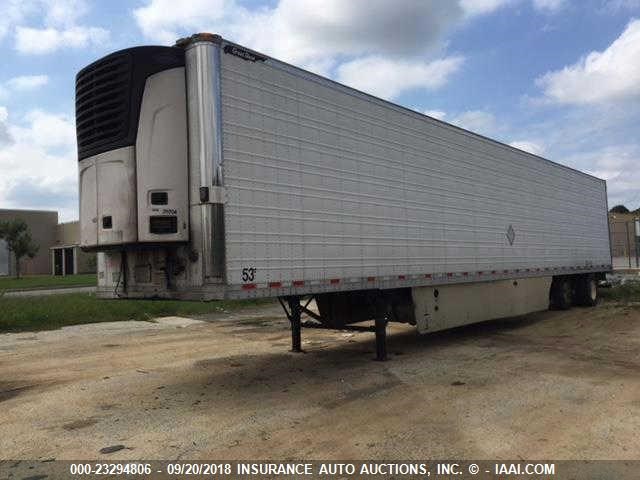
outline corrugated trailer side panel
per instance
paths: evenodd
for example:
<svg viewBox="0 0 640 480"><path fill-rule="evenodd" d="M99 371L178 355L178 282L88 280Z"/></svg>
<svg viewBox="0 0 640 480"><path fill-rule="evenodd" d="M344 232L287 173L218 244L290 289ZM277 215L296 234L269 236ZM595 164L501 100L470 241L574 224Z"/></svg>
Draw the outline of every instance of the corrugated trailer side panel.
<svg viewBox="0 0 640 480"><path fill-rule="evenodd" d="M226 191L225 218L226 280L229 285L246 284L288 286L295 282L344 282L377 279L400 279L413 276L482 275L551 271L555 268L602 271L610 264L605 185L603 181L380 100L271 59L253 61L223 52L221 61L223 144L223 174ZM510 243L510 226L514 235Z"/></svg>

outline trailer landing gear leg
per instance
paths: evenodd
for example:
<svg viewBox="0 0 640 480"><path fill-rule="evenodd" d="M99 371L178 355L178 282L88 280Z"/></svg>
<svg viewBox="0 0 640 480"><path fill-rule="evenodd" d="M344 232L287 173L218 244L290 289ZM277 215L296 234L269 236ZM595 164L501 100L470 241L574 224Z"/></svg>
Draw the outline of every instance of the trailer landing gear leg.
<svg viewBox="0 0 640 480"><path fill-rule="evenodd" d="M300 303L300 297L296 296L290 297L278 297L278 300L291 324L292 352L303 352L301 345L301 317L304 307Z"/></svg>
<svg viewBox="0 0 640 480"><path fill-rule="evenodd" d="M290 310L289 318L291 326L292 352L302 352L301 343L301 317L302 309L300 303L300 299L297 297L289 297L288 302Z"/></svg>
<svg viewBox="0 0 640 480"><path fill-rule="evenodd" d="M375 320L376 351L376 361L387 361L386 342L386 331L387 321L386 317L377 317Z"/></svg>

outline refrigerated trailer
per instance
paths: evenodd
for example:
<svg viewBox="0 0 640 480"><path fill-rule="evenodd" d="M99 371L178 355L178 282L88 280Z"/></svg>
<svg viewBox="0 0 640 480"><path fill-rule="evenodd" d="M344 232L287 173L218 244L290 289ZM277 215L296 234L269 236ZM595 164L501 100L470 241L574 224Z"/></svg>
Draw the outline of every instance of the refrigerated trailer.
<svg viewBox="0 0 640 480"><path fill-rule="evenodd" d="M231 42L217 35L202 33L178 41L174 47L154 46L130 48L110 54L79 71L76 82L76 120L79 166L81 247L98 252L98 293L100 297L198 299L278 297L291 323L293 350L300 350L301 314L312 317L305 325L329 328L358 328L357 323L373 319L376 334L379 358L384 358L384 337L387 321L407 323L426 333L480 321L519 315L552 307L567 308L573 304L592 305L596 302L596 281L611 269L605 181L364 93Z"/></svg>

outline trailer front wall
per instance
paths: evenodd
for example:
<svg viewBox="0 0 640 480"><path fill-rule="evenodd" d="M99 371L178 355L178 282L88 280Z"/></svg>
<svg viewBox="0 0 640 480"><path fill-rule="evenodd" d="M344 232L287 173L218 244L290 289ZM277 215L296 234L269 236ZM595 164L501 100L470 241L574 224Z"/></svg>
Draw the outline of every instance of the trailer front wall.
<svg viewBox="0 0 640 480"><path fill-rule="evenodd" d="M226 191L225 218L226 279L228 285L287 286L327 282L339 289L339 282L465 276L470 280L495 276L560 270L606 270L610 262L604 181L368 96L272 59L253 61L223 52L221 63L223 146L223 174Z"/></svg>

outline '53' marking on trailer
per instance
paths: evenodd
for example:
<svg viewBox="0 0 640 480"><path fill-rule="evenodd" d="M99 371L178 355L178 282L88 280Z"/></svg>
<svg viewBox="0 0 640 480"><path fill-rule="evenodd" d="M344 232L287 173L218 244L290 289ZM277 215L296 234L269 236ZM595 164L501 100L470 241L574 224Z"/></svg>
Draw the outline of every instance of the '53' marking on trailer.
<svg viewBox="0 0 640 480"><path fill-rule="evenodd" d="M253 267L248 267L250 268L243 268L242 271L242 281L245 282L249 282L254 281L257 268Z"/></svg>

